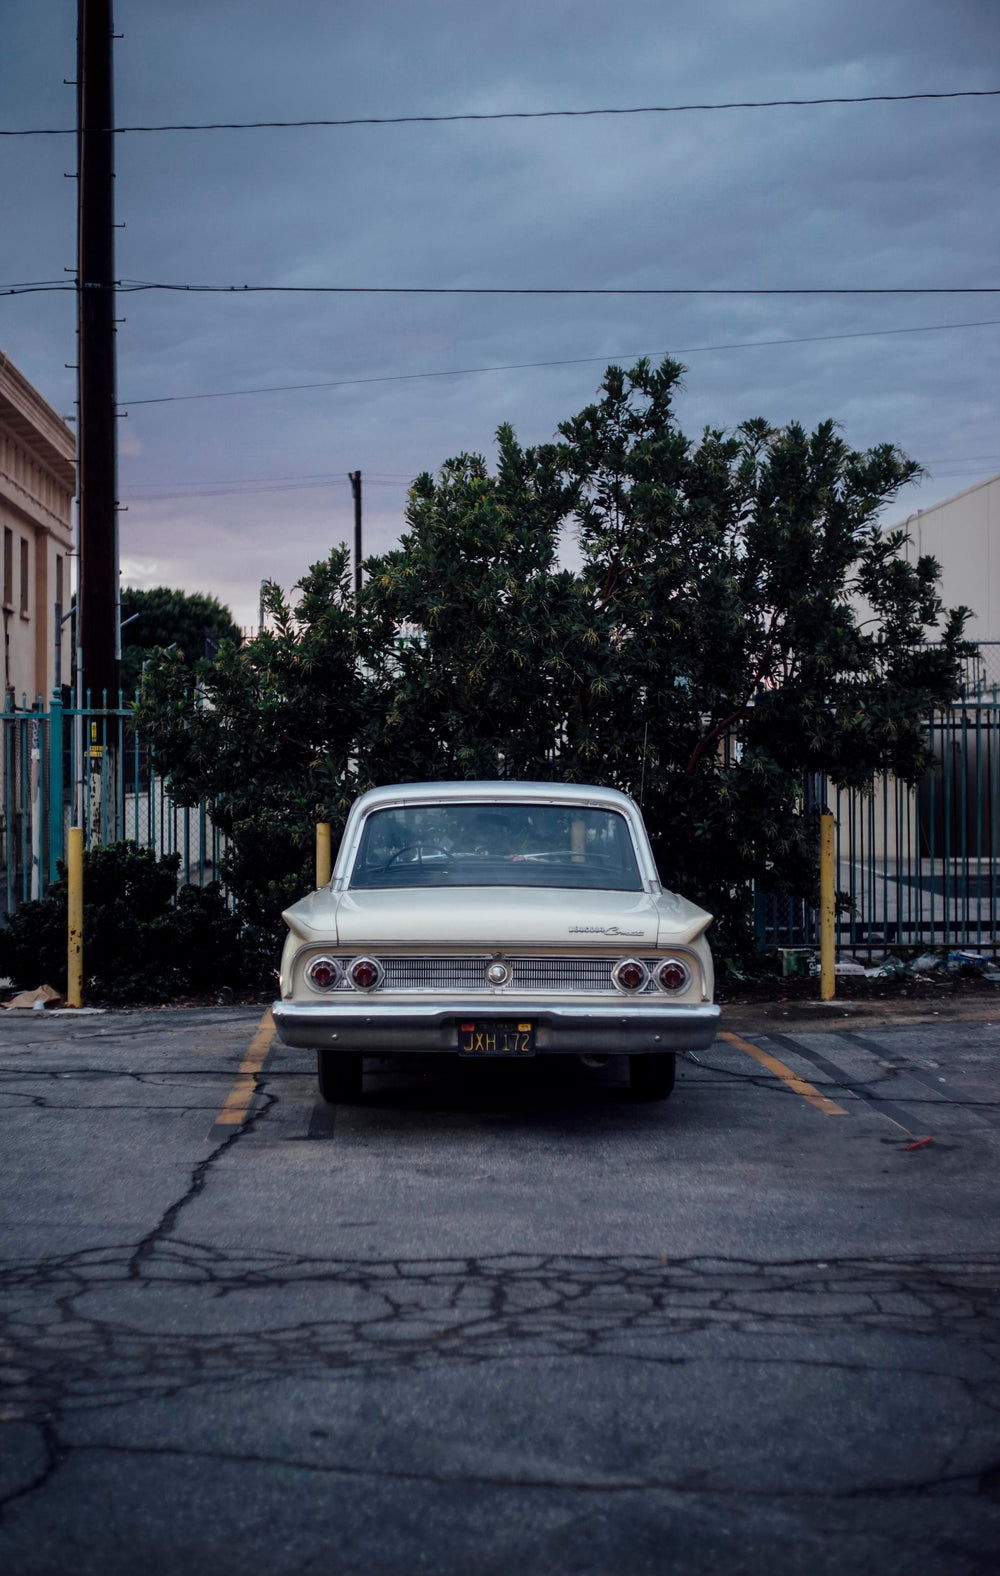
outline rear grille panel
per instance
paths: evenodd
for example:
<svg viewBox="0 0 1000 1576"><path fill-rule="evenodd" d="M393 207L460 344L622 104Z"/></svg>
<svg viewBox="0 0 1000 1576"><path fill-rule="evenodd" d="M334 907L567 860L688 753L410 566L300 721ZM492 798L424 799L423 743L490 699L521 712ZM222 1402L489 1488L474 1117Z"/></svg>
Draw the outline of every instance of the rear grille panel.
<svg viewBox="0 0 1000 1576"><path fill-rule="evenodd" d="M500 959L510 969L510 979L498 991L510 993L623 995L614 982L611 972L622 956L504 956ZM444 956L388 956L377 954L385 974L376 992L406 992L410 991L491 993L496 989L487 982L486 969L496 959L494 954ZM642 957L650 977L636 996L656 992L652 973L663 958ZM336 988L337 992L354 990L345 977ZM345 969L351 958L341 956L340 960Z"/></svg>

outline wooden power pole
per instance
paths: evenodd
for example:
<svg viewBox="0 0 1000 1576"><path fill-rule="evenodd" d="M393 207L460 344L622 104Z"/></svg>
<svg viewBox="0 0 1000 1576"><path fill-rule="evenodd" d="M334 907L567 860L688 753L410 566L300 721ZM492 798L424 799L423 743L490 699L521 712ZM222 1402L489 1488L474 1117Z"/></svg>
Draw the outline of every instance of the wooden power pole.
<svg viewBox="0 0 1000 1576"><path fill-rule="evenodd" d="M79 642L84 697L89 689L94 707L118 704L119 670L118 628L119 582L116 484L117 480L114 219L113 48L113 0L78 0L78 189L79 585L78 596Z"/></svg>
<svg viewBox="0 0 1000 1576"><path fill-rule="evenodd" d="M361 470L348 473L352 489L354 502L354 564L355 594L360 593L362 580L362 501Z"/></svg>

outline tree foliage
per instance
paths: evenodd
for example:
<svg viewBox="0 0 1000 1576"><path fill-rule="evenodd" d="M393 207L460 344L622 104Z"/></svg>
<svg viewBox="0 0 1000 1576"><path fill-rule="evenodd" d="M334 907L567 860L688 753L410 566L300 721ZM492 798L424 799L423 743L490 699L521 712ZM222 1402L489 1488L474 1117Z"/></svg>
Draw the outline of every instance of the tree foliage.
<svg viewBox="0 0 1000 1576"><path fill-rule="evenodd" d="M155 650L176 647L189 663L213 659L223 639L239 645L243 637L229 610L213 596L186 592L166 587L143 590L125 588L121 593L122 645L122 691L130 696L139 686L143 664Z"/></svg>
<svg viewBox="0 0 1000 1576"><path fill-rule="evenodd" d="M890 444L853 452L829 420L810 433L794 423L776 430L760 419L690 440L677 427L672 404L682 369L670 360L608 370L597 401L560 427L557 443L522 449L508 425L499 429L496 473L478 456L462 455L412 485L400 548L367 562L368 581L355 604L343 548L309 569L292 604L272 585L268 594L273 627L239 649L226 645L196 694L188 661L170 652L148 672L139 719L182 799L212 798L219 824L231 835L230 877L249 918L266 930L287 898L307 885L314 820L341 823L355 794L379 782L448 778L568 779L613 784L642 799L663 879L716 912L727 949L745 942L749 883L806 895L815 879L815 827L803 803L803 786L818 773L839 785L864 785L883 769L914 782L928 763L924 716L958 692L965 609L942 609L934 560L905 561L903 534L880 529L878 514L919 468ZM560 543L568 519L576 525L580 567L560 567Z"/></svg>

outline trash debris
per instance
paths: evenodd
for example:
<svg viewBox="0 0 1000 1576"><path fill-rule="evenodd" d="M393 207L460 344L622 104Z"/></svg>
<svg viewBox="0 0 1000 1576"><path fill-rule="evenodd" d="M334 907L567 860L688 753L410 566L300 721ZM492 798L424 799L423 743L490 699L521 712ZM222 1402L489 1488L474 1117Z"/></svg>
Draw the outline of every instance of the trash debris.
<svg viewBox="0 0 1000 1576"><path fill-rule="evenodd" d="M980 954L970 951L960 951L950 951L947 956L947 972L967 975L985 973L991 966L991 960Z"/></svg>
<svg viewBox="0 0 1000 1576"><path fill-rule="evenodd" d="M928 952L920 955L910 963L910 968L916 973L928 973L939 972L944 969L944 960L940 955Z"/></svg>
<svg viewBox="0 0 1000 1576"><path fill-rule="evenodd" d="M913 978L912 967L902 959L895 956L890 956L885 958L881 964L865 970L867 977L874 978L905 980Z"/></svg>
<svg viewBox="0 0 1000 1576"><path fill-rule="evenodd" d="M812 950L808 948L779 948L783 978L807 977L809 973L812 960Z"/></svg>
<svg viewBox="0 0 1000 1576"><path fill-rule="evenodd" d="M843 975L864 976L868 971L853 958L845 957L837 960L835 964L835 975Z"/></svg>
<svg viewBox="0 0 1000 1576"><path fill-rule="evenodd" d="M904 1146L905 1152L909 1152L933 1143L933 1136L924 1137Z"/></svg>
<svg viewBox="0 0 1000 1576"><path fill-rule="evenodd" d="M54 988L47 984L43 984L34 991L22 991L4 1004L7 1008L22 1008L42 1010L47 1007L55 1007L63 1005L64 998Z"/></svg>

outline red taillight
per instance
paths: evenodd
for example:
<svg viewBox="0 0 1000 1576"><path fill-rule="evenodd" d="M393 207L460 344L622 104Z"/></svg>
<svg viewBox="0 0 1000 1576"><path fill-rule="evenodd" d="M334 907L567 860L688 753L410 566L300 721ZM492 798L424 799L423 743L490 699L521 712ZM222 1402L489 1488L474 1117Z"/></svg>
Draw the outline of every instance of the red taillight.
<svg viewBox="0 0 1000 1576"><path fill-rule="evenodd" d="M615 971L615 978L620 987L629 991L639 990L646 981L646 971L643 965L636 960L628 960L618 965Z"/></svg>
<svg viewBox="0 0 1000 1576"><path fill-rule="evenodd" d="M371 959L363 958L353 963L348 972L353 983L360 989L369 989L376 985L380 977L381 972L377 963Z"/></svg>
<svg viewBox="0 0 1000 1576"><path fill-rule="evenodd" d="M690 977L689 969L681 962L675 959L669 959L661 965L658 971L658 980L663 989L674 992L681 990L688 984Z"/></svg>
<svg viewBox="0 0 1000 1576"><path fill-rule="evenodd" d="M306 970L306 976L308 981L314 988L325 991L334 987L338 982L340 975L340 968L335 960L325 957L320 957L312 960Z"/></svg>

